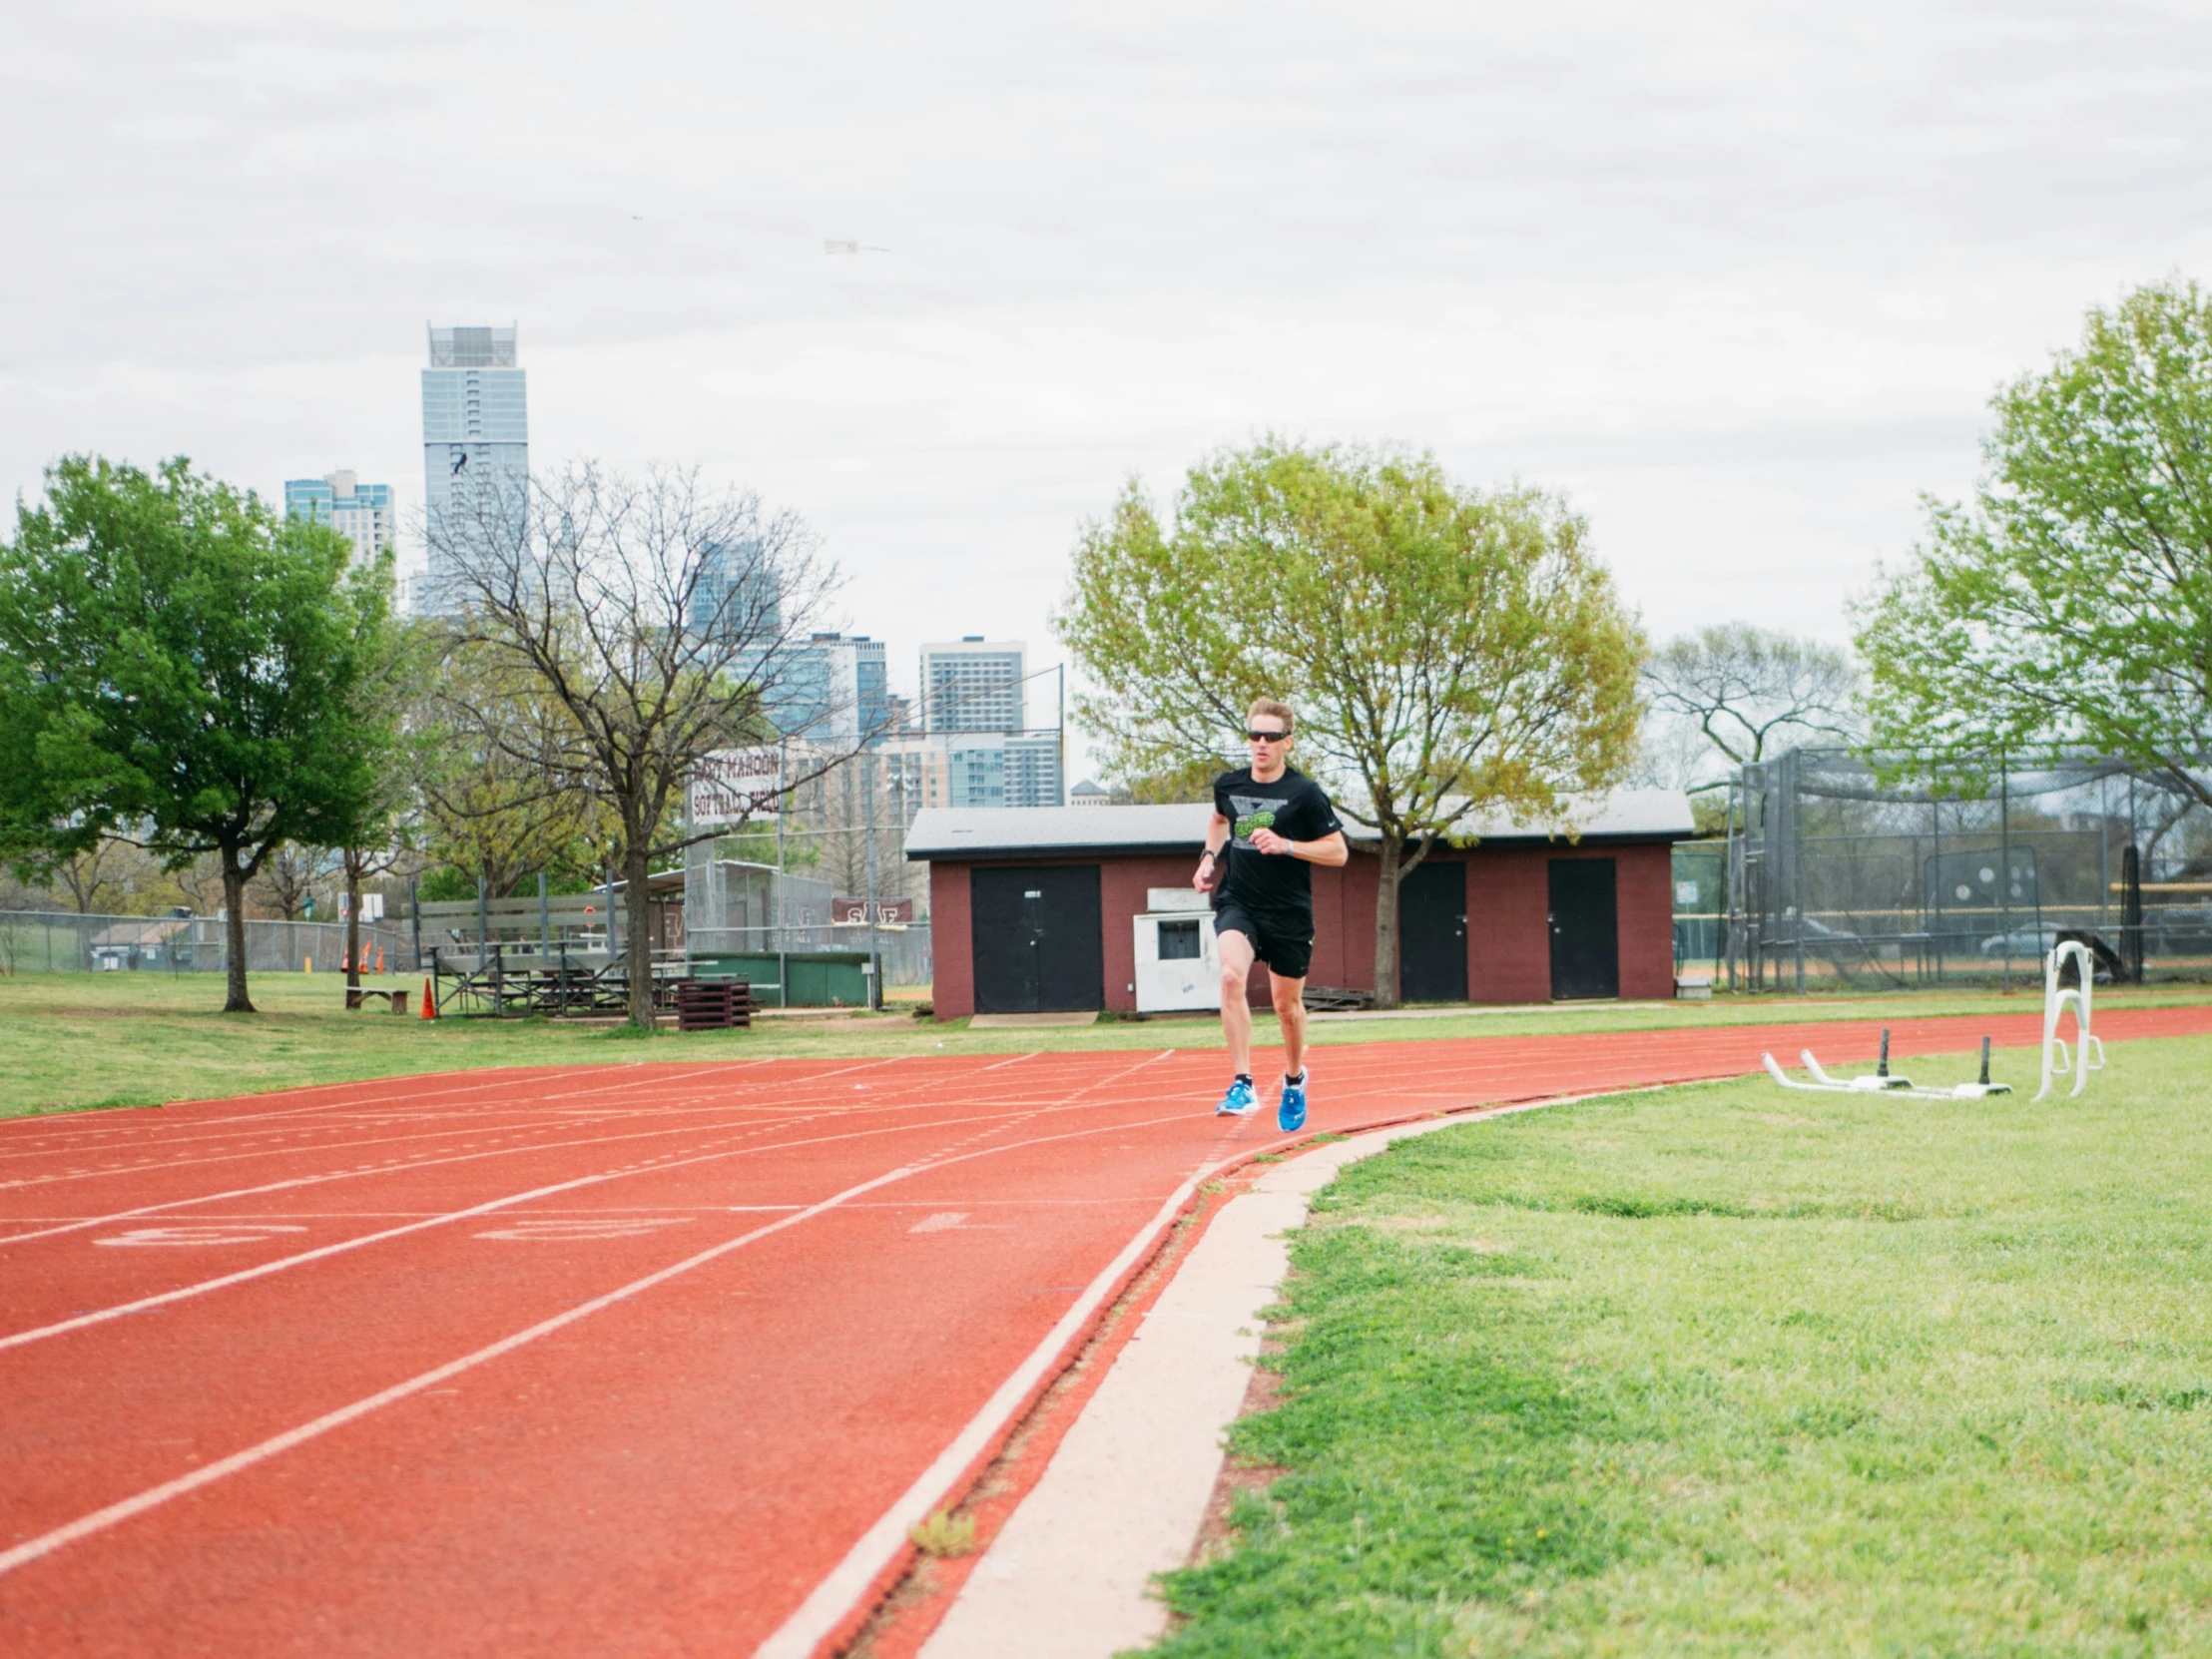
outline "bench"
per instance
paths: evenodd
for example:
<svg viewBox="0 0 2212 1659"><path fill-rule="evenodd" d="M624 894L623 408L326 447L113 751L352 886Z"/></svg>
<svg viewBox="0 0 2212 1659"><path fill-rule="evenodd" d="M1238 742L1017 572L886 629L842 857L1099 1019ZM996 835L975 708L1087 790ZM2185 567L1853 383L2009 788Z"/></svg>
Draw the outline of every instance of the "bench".
<svg viewBox="0 0 2212 1659"><path fill-rule="evenodd" d="M349 1011L361 1008L366 1001L374 999L388 999L391 1012L398 1014L406 1014L410 990L404 987L393 989L365 987L346 987L345 992L345 1006Z"/></svg>

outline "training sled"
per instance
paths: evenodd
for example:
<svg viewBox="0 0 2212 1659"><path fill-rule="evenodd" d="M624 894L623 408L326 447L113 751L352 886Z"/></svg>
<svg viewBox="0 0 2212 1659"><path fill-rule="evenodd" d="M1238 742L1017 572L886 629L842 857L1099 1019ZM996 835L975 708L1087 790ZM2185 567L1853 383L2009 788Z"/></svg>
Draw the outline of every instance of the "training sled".
<svg viewBox="0 0 2212 1659"><path fill-rule="evenodd" d="M2050 1093L2054 1077L2073 1075L2072 1096L2084 1093L2088 1072L2104 1069L2103 1043L2091 1032L2091 1002L2096 962L2087 944L2065 939L2048 952L2045 963L2045 995L2040 1084L2035 1100L2040 1101ZM1779 1086L1794 1091L1901 1095L1907 1098L1959 1100L2011 1093L2009 1085L1989 1081L1990 1038L1982 1038L1979 1081L1940 1089L1923 1088L1889 1071L1889 1029L1883 1029L1877 1073L1841 1079L1826 1073L1809 1049L1799 1055L1812 1081L1791 1080L1771 1053L1761 1055L1766 1070ZM2061 1019L2070 1008L2075 1020L2075 1042L2072 1048L2057 1034ZM2073 984L2060 982L2070 962Z"/></svg>
<svg viewBox="0 0 2212 1659"><path fill-rule="evenodd" d="M1989 1081L1990 1039L1982 1038L1980 1075L1978 1082L1962 1083L1943 1090L1916 1086L1909 1078L1889 1073L1889 1029L1883 1029L1878 1072L1850 1078L1836 1078L1825 1071L1810 1050L1801 1050L1800 1058L1813 1081L1803 1082L1790 1079L1771 1053L1761 1055L1766 1069L1775 1082L1787 1090L1891 1095L1906 1098L1945 1100L1975 1099L2011 1092L2009 1085Z"/></svg>

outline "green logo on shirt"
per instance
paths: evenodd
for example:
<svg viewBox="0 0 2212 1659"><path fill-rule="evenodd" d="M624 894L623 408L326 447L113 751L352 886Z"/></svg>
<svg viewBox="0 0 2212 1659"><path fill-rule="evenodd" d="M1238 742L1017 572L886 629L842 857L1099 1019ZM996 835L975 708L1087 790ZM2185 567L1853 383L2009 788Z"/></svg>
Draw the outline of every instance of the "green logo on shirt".
<svg viewBox="0 0 2212 1659"><path fill-rule="evenodd" d="M1250 845L1253 832L1261 828L1272 828L1277 819L1274 803L1265 803L1249 798L1239 799L1233 798L1232 802L1239 810L1239 815L1234 822L1234 838L1238 844Z"/></svg>

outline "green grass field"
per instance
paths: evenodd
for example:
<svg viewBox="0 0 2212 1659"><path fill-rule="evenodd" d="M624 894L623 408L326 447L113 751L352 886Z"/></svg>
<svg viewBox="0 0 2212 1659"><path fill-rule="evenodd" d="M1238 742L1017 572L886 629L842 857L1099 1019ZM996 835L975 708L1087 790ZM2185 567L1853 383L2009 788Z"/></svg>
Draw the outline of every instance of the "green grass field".
<svg viewBox="0 0 2212 1659"><path fill-rule="evenodd" d="M0 977L0 1115L226 1096L309 1084L501 1065L625 1063L684 1059L1137 1049L1218 1045L1219 1025L1210 1017L1108 1022L1090 1028L977 1031L915 1020L903 1012L829 1021L765 1020L748 1032L651 1035L557 1022L447 1018L431 1024L377 1010L344 1011L338 975L267 974L251 983L260 1014L223 1016L221 981L213 975L19 973ZM2037 996L1983 994L1886 997L1720 998L1710 1003L1544 1008L1429 1019L1327 1022L1312 1028L1317 1044L1820 1018L1905 1017L1951 1012L2034 1010ZM2205 988L2176 986L2100 997L2101 1002L2202 1001ZM1275 1041L1273 1016L1261 1017L1260 1041Z"/></svg>
<svg viewBox="0 0 2212 1659"><path fill-rule="evenodd" d="M1761 1079L1611 1098L1431 1135L1346 1172L1298 1239L1279 1335L1286 1403L1239 1425L1236 1455L1290 1472L1239 1504L1236 1548L1169 1581L1170 1603L1189 1620L1159 1651L1176 1658L1529 1654L2212 1654L2212 1038L2117 1044L2082 1102L1935 1103L1784 1094ZM1916 1078L1959 1081L1964 1058L1912 1064ZM2031 1076L2032 1054L2000 1055L1999 1078Z"/></svg>

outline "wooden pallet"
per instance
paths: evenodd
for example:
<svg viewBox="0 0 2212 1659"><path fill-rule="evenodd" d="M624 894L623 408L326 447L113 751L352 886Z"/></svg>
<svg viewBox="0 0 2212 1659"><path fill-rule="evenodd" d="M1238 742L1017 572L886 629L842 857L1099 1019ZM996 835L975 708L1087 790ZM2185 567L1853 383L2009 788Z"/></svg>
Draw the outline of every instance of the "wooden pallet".
<svg viewBox="0 0 2212 1659"><path fill-rule="evenodd" d="M674 1001L678 1019L678 1029L683 1032L751 1027L753 1009L750 981L743 979L685 979L674 985Z"/></svg>

